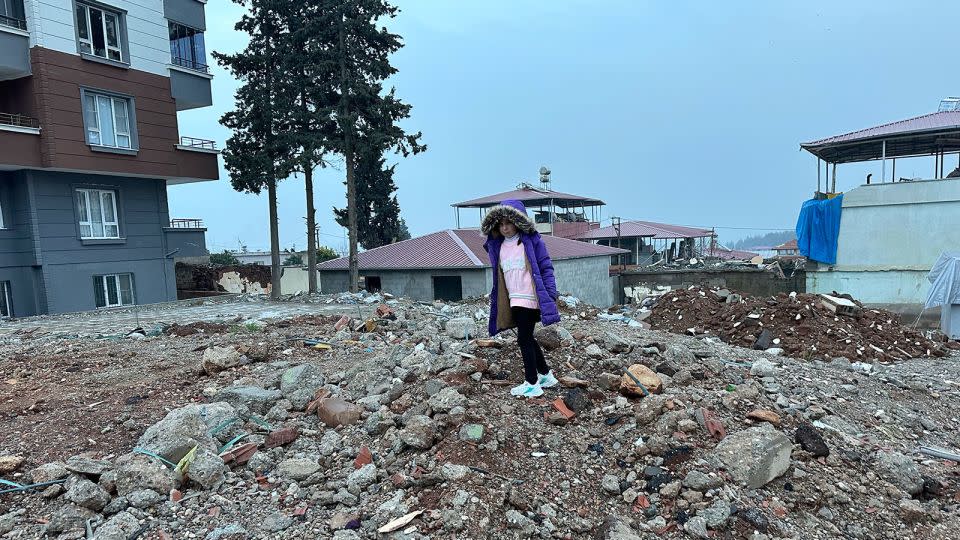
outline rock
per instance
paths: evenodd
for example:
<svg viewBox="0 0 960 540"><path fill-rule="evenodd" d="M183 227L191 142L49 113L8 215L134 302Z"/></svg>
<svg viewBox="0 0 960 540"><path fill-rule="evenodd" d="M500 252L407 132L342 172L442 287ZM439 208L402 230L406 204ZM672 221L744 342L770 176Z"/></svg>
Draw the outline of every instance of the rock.
<svg viewBox="0 0 960 540"><path fill-rule="evenodd" d="M475 321L471 318L465 317L455 318L446 321L445 330L448 336L458 339L469 339L477 336L477 330Z"/></svg>
<svg viewBox="0 0 960 540"><path fill-rule="evenodd" d="M755 409L747 414L747 418L762 422L767 422L775 426L779 426L781 422L780 416L776 413L770 410L764 409Z"/></svg>
<svg viewBox="0 0 960 540"><path fill-rule="evenodd" d="M655 369L656 372L672 377L677 373L680 369L679 365L675 362L671 361L665 361L658 364Z"/></svg>
<svg viewBox="0 0 960 540"><path fill-rule="evenodd" d="M705 539L709 538L709 534L707 530L707 523L705 517L698 516L688 520L683 526L684 531L691 537L699 539Z"/></svg>
<svg viewBox="0 0 960 540"><path fill-rule="evenodd" d="M687 474L683 481L683 486L700 492L705 492L711 489L720 488L723 484L723 480L717 476L709 475L698 470L694 469Z"/></svg>
<svg viewBox="0 0 960 540"><path fill-rule="evenodd" d="M519 529L523 530L525 534L531 534L535 528L534 522L516 510L512 509L506 512L505 517L509 527L515 529Z"/></svg>
<svg viewBox="0 0 960 540"><path fill-rule="evenodd" d="M285 530L294 524L294 518L285 515L279 512L274 512L266 517L260 524L260 528L268 532L277 533Z"/></svg>
<svg viewBox="0 0 960 540"><path fill-rule="evenodd" d="M911 495L917 495L923 491L923 479L918 466L911 458L900 453L878 451L876 457L876 468L880 476L884 479Z"/></svg>
<svg viewBox="0 0 960 540"><path fill-rule="evenodd" d="M620 387L621 376L616 375L609 373L601 373L598 377L598 386L604 389L612 391L618 391Z"/></svg>
<svg viewBox="0 0 960 540"><path fill-rule="evenodd" d="M628 519L614 515L610 515L605 520L600 530L600 534L599 538L603 540L643 540L632 528Z"/></svg>
<svg viewBox="0 0 960 540"><path fill-rule="evenodd" d="M679 494L681 490L681 481L674 481L669 483L662 487L659 491L660 495L668 499L672 499L676 498Z"/></svg>
<svg viewBox="0 0 960 540"><path fill-rule="evenodd" d="M105 523L96 529L93 540L129 540L139 530L141 526L138 519L128 512L120 512L115 515Z"/></svg>
<svg viewBox="0 0 960 540"><path fill-rule="evenodd" d="M424 390L427 395L431 397L435 395L448 386L443 380L437 379L429 379L424 385Z"/></svg>
<svg viewBox="0 0 960 540"><path fill-rule="evenodd" d="M240 525L236 523L233 523L226 526L215 529L206 535L205 540L244 540L248 538L247 531Z"/></svg>
<svg viewBox="0 0 960 540"><path fill-rule="evenodd" d="M415 415L407 421L406 426L400 432L400 439L403 443L416 449L425 450L431 448L433 445L437 429L436 423L431 418L421 415Z"/></svg>
<svg viewBox="0 0 960 540"><path fill-rule="evenodd" d="M658 394L662 392L663 388L663 384L661 378L649 368L641 364L633 364L626 370L630 373L624 373L621 378L620 392L628 396L635 397L642 397L651 394ZM647 394L642 390L640 384L647 390Z"/></svg>
<svg viewBox="0 0 960 540"><path fill-rule="evenodd" d="M235 349L231 347L225 347L213 346L204 350L202 358L202 369L209 375L213 375L227 369L235 367L240 364L241 358L241 354Z"/></svg>
<svg viewBox="0 0 960 540"><path fill-rule="evenodd" d="M164 501L165 497L155 491L148 489L140 489L127 494L126 497L130 506L139 509L144 510L157 505Z"/></svg>
<svg viewBox="0 0 960 540"><path fill-rule="evenodd" d="M601 338L601 342L608 351L616 354L630 352L634 346L630 342L624 339L619 336L608 331L605 331Z"/></svg>
<svg viewBox="0 0 960 540"><path fill-rule="evenodd" d="M45 528L46 534L57 533L61 533L67 531L85 531L86 521L95 517L97 514L93 511L86 508L70 504L66 504L60 506L53 514Z"/></svg>
<svg viewBox="0 0 960 540"><path fill-rule="evenodd" d="M395 414L389 410L385 410L372 413L365 422L364 427L365 431L372 437L378 437L383 435L390 429L394 427L395 423Z"/></svg>
<svg viewBox="0 0 960 540"><path fill-rule="evenodd" d="M110 501L110 495L103 488L86 478L82 478L73 483L71 487L67 490L65 497L70 501L82 507L87 508L96 512L100 512Z"/></svg>
<svg viewBox="0 0 960 540"><path fill-rule="evenodd" d="M668 345L662 355L665 360L674 364L681 368L686 367L697 362L696 357L690 349L681 345Z"/></svg>
<svg viewBox="0 0 960 540"><path fill-rule="evenodd" d="M592 408L592 402L587 392L580 388L573 388L564 392L562 400L567 407L576 414L580 414Z"/></svg>
<svg viewBox="0 0 960 540"><path fill-rule="evenodd" d="M112 515L116 514L125 510L130 506L128 500L124 497L117 497L113 499L103 508L102 513L105 515Z"/></svg>
<svg viewBox="0 0 960 540"><path fill-rule="evenodd" d="M280 380L280 391L285 399L290 401L294 409L303 411L314 397L317 390L326 384L326 378L319 368L311 363L290 368L284 371Z"/></svg>
<svg viewBox="0 0 960 540"><path fill-rule="evenodd" d="M752 528L762 533L766 533L769 528L769 520L758 507L752 507L737 513L741 520L745 521Z"/></svg>
<svg viewBox="0 0 960 540"><path fill-rule="evenodd" d="M118 495L125 496L136 490L149 489L165 496L174 486L174 479L171 471L158 461L141 454L130 453L120 457L116 463L116 471L117 475L116 484Z"/></svg>
<svg viewBox="0 0 960 540"><path fill-rule="evenodd" d="M321 400L317 407L317 414L321 421L329 427L337 427L343 425L350 425L356 423L361 419L363 410L362 408L339 397L328 397Z"/></svg>
<svg viewBox="0 0 960 540"><path fill-rule="evenodd" d="M178 463L195 445L206 446L215 451L219 449L221 443L211 437L208 432L237 416L235 409L227 403L216 402L204 404L193 404L171 411L159 422L148 428L140 438L136 446L153 452L174 463ZM240 422L236 423L220 430L217 435L218 439L225 443L240 433Z"/></svg>
<svg viewBox="0 0 960 540"><path fill-rule="evenodd" d="M899 502L898 507L901 515L906 523L915 523L921 521L926 518L927 514L922 505L919 501L911 499L904 499Z"/></svg>
<svg viewBox="0 0 960 540"><path fill-rule="evenodd" d="M617 476L608 474L603 477L601 482L601 486L604 491L612 495L621 495L620 480Z"/></svg>
<svg viewBox="0 0 960 540"><path fill-rule="evenodd" d="M96 480L105 473L113 469L113 465L110 461L93 459L78 455L68 459L65 464L66 469L72 472L86 476Z"/></svg>
<svg viewBox="0 0 960 540"><path fill-rule="evenodd" d="M18 469L25 460L22 456L4 455L0 457L0 474L6 474L11 473Z"/></svg>
<svg viewBox="0 0 960 540"><path fill-rule="evenodd" d="M736 481L753 489L759 488L781 475L789 468L792 446L788 438L768 424L763 425L727 435L716 447L713 454L726 468Z"/></svg>
<svg viewBox="0 0 960 540"><path fill-rule="evenodd" d="M462 465L447 463L441 467L441 476L448 481L457 481L461 480L470 474L471 470L469 467Z"/></svg>
<svg viewBox="0 0 960 540"><path fill-rule="evenodd" d="M371 463L364 466L351 473L347 478L347 491L357 496L376 481L377 477L377 469L375 465Z"/></svg>
<svg viewBox="0 0 960 540"><path fill-rule="evenodd" d="M716 501L709 507L701 511L699 515L704 518L709 529L715 529L722 528L731 514L730 506L728 502L722 499Z"/></svg>
<svg viewBox="0 0 960 540"><path fill-rule="evenodd" d="M759 359L753 363L750 370L750 374L757 377L773 377L777 374L778 370L775 364L765 359Z"/></svg>
<svg viewBox="0 0 960 540"><path fill-rule="evenodd" d="M283 477L298 481L303 480L320 471L321 468L316 459L300 458L291 458L280 462L277 467L277 474Z"/></svg>
<svg viewBox="0 0 960 540"><path fill-rule="evenodd" d="M13 511L0 516L0 537L12 531L17 527L19 512Z"/></svg>
<svg viewBox="0 0 960 540"><path fill-rule="evenodd" d="M371 413L379 410L381 406L387 401L385 395L380 394L378 395L371 395L357 400L357 404Z"/></svg>
<svg viewBox="0 0 960 540"><path fill-rule="evenodd" d="M226 473L228 469L219 455L206 447L199 447L187 472L189 479L205 490L210 490L214 489L224 481Z"/></svg>
<svg viewBox="0 0 960 540"><path fill-rule="evenodd" d="M460 440L476 444L479 444L483 438L484 432L484 427L479 424L464 424L459 431L459 436Z"/></svg>
<svg viewBox="0 0 960 540"><path fill-rule="evenodd" d="M62 479L67 477L69 473L64 464L60 462L51 462L37 467L30 472L30 476L33 483L44 483Z"/></svg>
<svg viewBox="0 0 960 540"><path fill-rule="evenodd" d="M535 331L534 336L537 341L545 351L553 351L560 348L562 345L562 339L557 328L553 326L546 327L542 327Z"/></svg>
<svg viewBox="0 0 960 540"><path fill-rule="evenodd" d="M597 344L591 344L586 347L585 351L586 355L592 358L600 358L604 356L604 352Z"/></svg>
<svg viewBox="0 0 960 540"><path fill-rule="evenodd" d="M760 334L755 341L753 345L753 350L765 350L770 348L773 344L773 336L771 332L767 329L763 329Z"/></svg>
<svg viewBox="0 0 960 540"><path fill-rule="evenodd" d="M223 389L212 398L216 401L225 402L236 408L245 408L254 413L263 415L267 413L276 402L283 398L283 394L277 390L270 390L254 386L233 386Z"/></svg>
<svg viewBox="0 0 960 540"><path fill-rule="evenodd" d="M458 392L456 389L448 387L440 391L429 399L428 403L433 411L439 413L444 413L448 412L455 407L461 407L466 406L467 398Z"/></svg>
<svg viewBox="0 0 960 540"><path fill-rule="evenodd" d="M829 455L830 451L818 430L810 424L801 424L796 431L795 436L795 442L799 443L803 449L818 457L824 457Z"/></svg>

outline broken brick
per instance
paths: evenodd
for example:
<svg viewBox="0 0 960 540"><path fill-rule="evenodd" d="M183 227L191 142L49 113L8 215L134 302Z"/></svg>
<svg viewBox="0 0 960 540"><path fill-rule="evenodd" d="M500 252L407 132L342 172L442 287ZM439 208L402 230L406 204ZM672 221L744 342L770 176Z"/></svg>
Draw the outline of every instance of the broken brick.
<svg viewBox="0 0 960 540"><path fill-rule="evenodd" d="M285 427L272 431L267 437L265 443L265 448L274 448L286 445L296 440L299 435L299 429L295 426L285 426Z"/></svg>
<svg viewBox="0 0 960 540"><path fill-rule="evenodd" d="M775 426L779 426L781 422L780 416L776 413L770 410L762 409L756 409L747 414L747 418L753 420L764 422L767 422Z"/></svg>
<svg viewBox="0 0 960 540"><path fill-rule="evenodd" d="M370 450L367 446L363 446L354 462L355 469L359 469L368 464L372 463L373 461L372 455Z"/></svg>
<svg viewBox="0 0 960 540"><path fill-rule="evenodd" d="M348 316L344 315L338 321L334 326L335 331L340 331L349 324L351 320Z"/></svg>
<svg viewBox="0 0 960 540"><path fill-rule="evenodd" d="M562 398L557 398L550 404L569 421L576 416L575 413L568 408Z"/></svg>
<svg viewBox="0 0 960 540"><path fill-rule="evenodd" d="M181 491L177 489L172 489L170 492L170 501L173 502L178 502L182 500L183 499L183 495Z"/></svg>
<svg viewBox="0 0 960 540"><path fill-rule="evenodd" d="M250 442L234 447L220 454L221 458L225 464L233 462L239 465L242 465L248 462L257 451L258 447L256 443Z"/></svg>

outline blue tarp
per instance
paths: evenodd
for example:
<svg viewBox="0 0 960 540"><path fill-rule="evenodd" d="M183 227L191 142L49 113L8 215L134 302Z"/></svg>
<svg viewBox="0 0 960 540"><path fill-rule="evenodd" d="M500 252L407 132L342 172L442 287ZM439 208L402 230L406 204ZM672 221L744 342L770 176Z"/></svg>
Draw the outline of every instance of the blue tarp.
<svg viewBox="0 0 960 540"><path fill-rule="evenodd" d="M804 202L801 208L796 227L797 242L800 253L809 259L827 264L835 264L836 260L843 194L832 199L822 200L812 199Z"/></svg>

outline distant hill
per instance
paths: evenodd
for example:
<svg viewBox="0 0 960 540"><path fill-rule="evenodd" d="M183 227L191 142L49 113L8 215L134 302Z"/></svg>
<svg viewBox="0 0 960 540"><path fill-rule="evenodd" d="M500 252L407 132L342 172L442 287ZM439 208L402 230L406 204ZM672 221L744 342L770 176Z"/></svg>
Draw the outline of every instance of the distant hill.
<svg viewBox="0 0 960 540"><path fill-rule="evenodd" d="M734 243L732 248L740 250L747 250L758 247L773 247L795 238L795 231L777 231L764 234L751 236L746 237Z"/></svg>

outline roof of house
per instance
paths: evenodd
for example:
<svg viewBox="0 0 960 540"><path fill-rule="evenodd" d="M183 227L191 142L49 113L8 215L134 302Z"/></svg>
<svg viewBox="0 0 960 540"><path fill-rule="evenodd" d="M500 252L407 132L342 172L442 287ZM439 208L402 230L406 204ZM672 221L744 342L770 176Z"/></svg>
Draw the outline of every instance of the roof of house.
<svg viewBox="0 0 960 540"><path fill-rule="evenodd" d="M357 255L360 269L423 269L446 268L482 268L489 267L489 261L483 245L487 238L477 229L449 229L365 251ZM625 250L592 244L580 241L545 235L541 237L545 244L553 260L560 260L599 256L608 256L629 252ZM320 263L317 270L345 270L349 268L347 256Z"/></svg>
<svg viewBox="0 0 960 540"><path fill-rule="evenodd" d="M952 152L960 151L960 111L940 111L890 123L880 125L827 138L800 144L802 148L831 163L846 163L879 159L885 155L887 158L928 155L941 150ZM886 141L885 153L883 141Z"/></svg>
<svg viewBox="0 0 960 540"><path fill-rule="evenodd" d="M796 238L787 242L781 244L773 248L775 250L798 250L798 244Z"/></svg>
<svg viewBox="0 0 960 540"><path fill-rule="evenodd" d="M539 206L551 204L562 208L604 205L602 200L576 195L530 187L523 188L457 203L451 206L463 208L486 208L500 204L503 200L513 199L520 200L527 206Z"/></svg>
<svg viewBox="0 0 960 540"><path fill-rule="evenodd" d="M720 246L715 246L707 251L707 256L719 258L723 260L749 260L759 255L756 253L746 251L731 249Z"/></svg>
<svg viewBox="0 0 960 540"><path fill-rule="evenodd" d="M621 223L619 237L648 237L656 239L689 238L711 237L715 234L709 229L697 228L644 221L629 221ZM618 238L618 234L615 227L611 225L590 231L580 236L581 240L588 240Z"/></svg>

